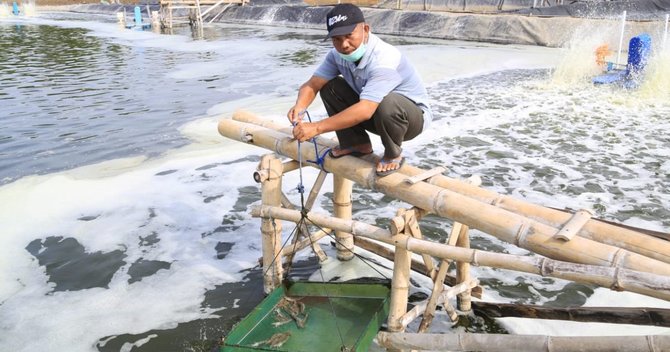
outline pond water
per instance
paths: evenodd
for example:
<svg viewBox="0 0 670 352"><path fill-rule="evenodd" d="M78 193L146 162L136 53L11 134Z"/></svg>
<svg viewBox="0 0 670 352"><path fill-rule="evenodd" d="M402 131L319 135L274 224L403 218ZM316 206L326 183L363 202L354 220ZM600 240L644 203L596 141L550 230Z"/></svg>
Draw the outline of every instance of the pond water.
<svg viewBox="0 0 670 352"><path fill-rule="evenodd" d="M117 351L207 351L262 299L259 221L248 216L248 205L260 200L259 188L251 176L264 150L231 141L216 134L216 123L239 107L282 122L296 92L329 48L320 31L234 25L207 26L203 40L195 40L187 28L170 35L122 30L106 15L44 14L32 19L0 21L0 117L5 125L0 133L0 224L0 350ZM655 51L647 78L636 92L590 85L589 77L597 73L589 44L582 37L569 48L557 49L385 37L408 55L426 81L436 117L431 129L406 145L404 153L412 165L428 168L444 164L450 177L482 176L484 187L551 207L592 209L600 217L660 231L670 231L670 97L668 52ZM483 283L486 300L553 305L664 305L657 300L497 269L475 268L474 273ZM652 334L662 329L542 323L505 319L494 322L472 317L453 329L440 314L433 327L433 331L466 331L558 333L605 334L627 333ZM355 219L384 226L402 203L356 187L354 194ZM529 253L474 230L473 247L516 254ZM421 224L427 237L444 241L451 223L431 217ZM294 276L309 277L319 266L306 253L294 267ZM297 173L284 177L285 192L296 201ZM315 210L329 211L330 180ZM312 117L321 118L326 112L317 101L310 110ZM309 189L317 171L305 170L305 183ZM418 279L414 292L429 292L430 287ZM389 275L390 263L381 261L381 271ZM332 269L323 278L343 274ZM332 268L336 262L330 259L323 268ZM334 257L327 239L323 247Z"/></svg>

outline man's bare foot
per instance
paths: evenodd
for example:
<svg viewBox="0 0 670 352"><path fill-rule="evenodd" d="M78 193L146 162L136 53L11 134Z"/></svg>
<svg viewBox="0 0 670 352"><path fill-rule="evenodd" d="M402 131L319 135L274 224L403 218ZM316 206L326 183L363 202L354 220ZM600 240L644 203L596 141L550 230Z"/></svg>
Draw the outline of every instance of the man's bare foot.
<svg viewBox="0 0 670 352"><path fill-rule="evenodd" d="M342 147L338 146L331 149L329 153L331 157L335 158L339 158L343 156L348 155L359 157L365 155L370 154L373 152L371 144L363 144L355 146L347 147Z"/></svg>
<svg viewBox="0 0 670 352"><path fill-rule="evenodd" d="M402 156L398 156L398 157L390 159L382 158L377 165L376 170L376 174L379 176L385 176L395 172L401 168L405 161L405 160Z"/></svg>

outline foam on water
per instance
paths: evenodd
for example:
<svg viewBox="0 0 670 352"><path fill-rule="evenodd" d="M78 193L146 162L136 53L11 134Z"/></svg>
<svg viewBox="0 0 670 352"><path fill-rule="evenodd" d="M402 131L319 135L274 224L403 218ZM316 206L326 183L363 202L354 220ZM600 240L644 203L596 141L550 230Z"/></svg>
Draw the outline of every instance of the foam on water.
<svg viewBox="0 0 670 352"><path fill-rule="evenodd" d="M0 244L0 349L11 351L51 350L88 351L107 348L120 335L128 335L120 350L146 347L158 339L156 331L173 328L182 323L221 316L234 319L226 313L242 306L249 297L233 297L229 304L216 308L203 302L219 284L242 282L260 255L259 221L248 216L247 207L261 198L251 176L265 150L224 139L215 132L218 120L241 106L280 122L295 99L296 88L308 77L317 63L298 64L288 56L285 67L263 68L269 61L250 62L248 55L227 62L206 59L204 65L182 64L171 76L182 79L206 77L208 72L228 73L219 66L240 67L239 84L221 89L237 89L251 94L234 101L213 102L205 116L178 127L194 143L149 160L141 157L111 161L53 174L25 177L0 188L0 223L4 224ZM551 68L557 66L565 50L516 46L476 45L461 43L428 42L401 46L428 82L436 118L433 128L404 146L409 163L426 167L446 164L452 177L481 174L485 187L546 205L595 209L598 215L667 231L670 227L669 157L670 109L666 100L655 98L643 102L629 97L630 92L596 88L572 78L568 84L553 84ZM474 276L482 279L486 300L540 304L561 301L611 305L609 292L560 281L490 268L474 268ZM111 24L51 21L47 23L88 27L94 35L126 45L163 48L172 51L225 51L230 41L193 42L183 37L113 30ZM403 204L377 193L354 189L355 219L383 226ZM58 267L95 265L87 257L114 254L108 280L85 288ZM322 56L328 48L298 40L259 43L244 40L256 57L304 49ZM529 256L526 251L474 230L473 247ZM576 333L576 329L560 330L533 321L505 319L504 327L513 332ZM324 263L325 277L359 275L362 270L351 262L335 268L335 259ZM427 237L442 239L450 224L427 217L423 231ZM298 203L298 173L290 173L282 179L289 198ZM60 258L53 252L73 243L82 247L78 258ZM259 88L265 81L254 74L285 83L279 87ZM136 272L146 261L161 265L140 276ZM318 100L310 111L315 119L326 115ZM658 305L635 295L625 299L640 305ZM317 171L305 170L305 185L312 185ZM436 319L435 328L442 331L451 329L445 319ZM316 203L315 211L329 211L328 200ZM389 262L376 258L385 268L379 270L390 277ZM596 326L590 333L602 335L609 327ZM364 266L363 275L376 275L373 269ZM375 151L382 152L378 138L373 138ZM333 189L329 178L321 193ZM425 292L430 284L417 279ZM661 64L654 72L666 72ZM202 339L217 338L203 333ZM288 42L292 49L281 49Z"/></svg>
<svg viewBox="0 0 670 352"><path fill-rule="evenodd" d="M62 174L25 178L0 189L0 199L13 201L11 209L4 208L0 215L0 223L11 224L0 240L2 251L0 293L3 315L2 330L13 332L3 339L3 345L11 350L27 350L48 347L57 350L84 351L92 347L99 338L124 333L137 333L209 316L210 312L200 306L205 291L220 283L238 281L244 277L239 270L254 266L255 254L248 252L248 246L254 247L255 240L245 238L243 231L225 236L226 240L237 244L223 262L217 258L214 246L224 237L215 231L221 224L221 215L230 212L237 198L237 185L227 180L235 180L237 172L250 175L256 162L235 162L236 168L216 167L239 157L240 151L234 148L217 148L217 152L198 156L191 153L131 168L121 168L116 176L90 178L77 175L92 172L79 170ZM106 287L95 287L75 291L53 292L54 284L26 249L31 241L51 237L73 238L84 247L87 253L123 251L125 263L134 263L140 260L152 260L170 263L169 270L161 270L139 281L129 283L128 266L116 272ZM65 321L71 327L93 321L104 323L90 325L83 329L61 329ZM40 330L47 341L28 337ZM145 239L155 236L155 242L150 244ZM92 169L105 168L105 165L95 165Z"/></svg>

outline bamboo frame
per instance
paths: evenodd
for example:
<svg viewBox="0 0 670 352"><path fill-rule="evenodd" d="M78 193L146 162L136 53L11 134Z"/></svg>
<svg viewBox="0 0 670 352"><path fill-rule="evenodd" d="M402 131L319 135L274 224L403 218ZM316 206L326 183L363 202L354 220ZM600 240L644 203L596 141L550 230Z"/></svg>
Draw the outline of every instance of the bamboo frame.
<svg viewBox="0 0 670 352"><path fill-rule="evenodd" d="M345 175L353 181L391 196L410 203L417 207L467 225L534 252L552 258L587 264L618 267L670 276L670 265L657 260L581 237L565 242L552 238L558 229L537 221L443 188L423 182L412 185L405 184L403 173L395 173L382 178L375 177L374 164L359 158L346 158L347 160L325 158L323 168L335 173ZM285 155L297 159L297 143L292 137L277 131L232 120L222 120L219 125L219 133L233 139L240 139L270 149L281 155ZM303 158L316 159L313 149L305 148Z"/></svg>
<svg viewBox="0 0 670 352"><path fill-rule="evenodd" d="M464 196L506 211L500 214L504 216L509 212L523 216L552 228L554 232L565 224L573 215L561 211L529 203L469 184L467 182L450 178L440 175L430 178L429 183ZM611 224L598 221L592 219L579 231L578 235L590 240L618 247L670 264L670 242ZM236 140L241 140L246 143L252 143L252 140L244 140L245 135L253 139L251 131L262 132L253 128L250 124L261 126L278 131L283 131L290 134L290 129L267 120L262 119L255 115L244 111L238 111L233 114L233 120L244 123L235 127L231 120L222 120L219 125L219 132L223 135ZM374 176L364 169L354 172L349 167L344 174L349 175L357 174L358 178L352 180L364 186L371 188L375 187ZM410 177L426 171L406 164L401 171L404 175ZM322 138L316 138L317 143L329 147L335 146L335 142ZM253 144L273 150L284 148L274 148L275 140L267 144ZM371 169L371 165L365 165L364 161L359 159L357 163L350 166ZM329 170L334 165L341 165L335 160L326 159L326 165ZM360 159L376 161L371 155ZM284 139L287 135L276 134L278 139ZM424 209L432 211L432 207L419 206ZM467 222L463 222L474 228L480 228ZM462 223L457 218L446 216ZM598 264L590 260L587 264ZM635 267L630 269L646 271ZM613 259L613 254L609 254L609 259ZM381 180L392 181L387 177ZM498 234L490 233L495 236L501 238ZM587 248L589 242L584 242ZM606 263L598 265L609 265Z"/></svg>
<svg viewBox="0 0 670 352"><path fill-rule="evenodd" d="M354 236L354 244L358 247L366 250L392 261L395 254L395 247L387 247L383 245L378 241L359 236ZM411 262L411 269L421 275L428 277L429 279L433 279L426 274L427 270L424 264L420 261L412 257ZM456 278L447 274L446 274L442 282L446 285L457 285ZM472 289L472 296L480 298L483 290L481 286L477 286Z"/></svg>
<svg viewBox="0 0 670 352"><path fill-rule="evenodd" d="M394 235L402 233L418 239L423 239L418 223L415 209L399 209L396 217L391 220L391 233ZM434 280L436 275L435 264L433 258L426 254L421 254L422 259L425 267L427 276Z"/></svg>
<svg viewBox="0 0 670 352"><path fill-rule="evenodd" d="M436 303L444 305L452 321L456 321L458 318L453 316L457 313L449 311L446 307L450 306L448 301L452 298L456 297L457 295L467 291L479 284L478 280L474 279L467 282L464 282L443 291L436 296ZM425 321L426 313L430 303L429 301L424 301L417 304L407 313L401 318L401 324L406 326L419 316L423 314L424 318L421 325L423 325L423 321Z"/></svg>
<svg viewBox="0 0 670 352"><path fill-rule="evenodd" d="M439 270L435 279L431 295L426 305L422 320L418 329L418 332L425 332L429 327L434 317L434 313L437 306L440 302L439 301L444 286L437 284L442 282L447 274L451 261L447 259L442 259L439 268ZM456 246L458 239L462 236L467 236L468 227L459 223L454 223L452 230L447 241L447 245ZM457 277L456 281L462 284L466 280L462 280Z"/></svg>
<svg viewBox="0 0 670 352"><path fill-rule="evenodd" d="M310 212L307 215L310 221L322 227L351 232L354 236L361 236L371 238L419 253L426 253L438 258L460 261L466 261L474 265L494 267L530 273L548 277L553 277L597 285L616 290L625 290L666 300L670 300L670 276L649 273L620 268L615 268L564 262L542 257L532 257L498 253L455 247L423 240L416 239L405 235L392 235L390 231L372 225L350 220L345 220ZM302 213L277 207L257 206L252 208L251 213L253 217L274 218L295 222L301 221Z"/></svg>
<svg viewBox="0 0 670 352"><path fill-rule="evenodd" d="M670 335L626 336L550 336L528 335L486 334L465 333L453 334L426 334L378 332L376 341L383 347L398 349L456 351L476 351L499 352L506 351L543 352L568 352L578 351L601 352L654 352L670 350Z"/></svg>

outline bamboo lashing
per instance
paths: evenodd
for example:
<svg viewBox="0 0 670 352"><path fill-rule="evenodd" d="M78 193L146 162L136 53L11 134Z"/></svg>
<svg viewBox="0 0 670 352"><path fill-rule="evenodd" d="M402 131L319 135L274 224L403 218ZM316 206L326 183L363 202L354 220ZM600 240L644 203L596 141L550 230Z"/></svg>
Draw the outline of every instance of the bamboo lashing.
<svg viewBox="0 0 670 352"><path fill-rule="evenodd" d="M565 242L551 238L558 229L543 223L477 200L447 189L423 182L412 185L404 184L404 176L398 172L382 178L375 177L374 164L359 158L326 158L323 165L326 170L340 174L365 187L371 188L434 213L488 233L508 242L549 257L569 261L595 265L611 266L665 275L670 275L670 265L644 256L577 236L571 241ZM297 159L297 142L288 135L277 131L232 120L222 120L219 125L219 133L233 139L249 140L254 144L274 151L282 155ZM316 160L313 149L305 148L303 158Z"/></svg>
<svg viewBox="0 0 670 352"><path fill-rule="evenodd" d="M377 335L377 342L383 347L398 349L453 351L453 352L468 351L506 352L511 351L538 352L573 352L578 351L601 352L657 352L670 350L670 335L624 336L552 336L530 335L484 334L469 333L447 334L390 333L381 331Z"/></svg>
<svg viewBox="0 0 670 352"><path fill-rule="evenodd" d="M666 300L670 300L670 276L637 271L621 268L615 268L564 262L542 257L532 257L490 252L451 246L413 238L405 235L392 235L390 231L357 221L345 220L310 212L307 215L311 222L320 226L349 232L356 236L366 237L394 245L398 248L405 248L413 252L430 254L435 257L467 262L474 265L495 267L505 269L513 270L597 285L617 290L625 290ZM251 210L252 216L256 217L280 219L298 223L303 216L300 212L277 207L255 206Z"/></svg>
<svg viewBox="0 0 670 352"><path fill-rule="evenodd" d="M554 238L560 239L566 241L571 240L582 228L589 221L593 215L590 211L586 209L582 209L574 214L570 220L554 235Z"/></svg>
<svg viewBox="0 0 670 352"><path fill-rule="evenodd" d="M436 175L430 179L429 183L459 194L494 206L558 229L570 219L571 215L561 211L526 202L512 197L504 196L496 192L468 184L463 181L454 179L441 175ZM670 263L670 242L648 236L635 231L599 221L590 221L578 232L579 236L617 247L668 263ZM227 126L229 120L222 120L219 125L219 132L223 135L233 139L251 143L252 135L245 130L241 131L245 126L252 127L248 124L260 125L276 131L284 131L285 136L277 135L281 139L289 136L291 129L244 111L238 111L233 114L233 120L248 123L235 126ZM404 175L411 177L425 171L406 164L401 170ZM319 136L316 140L318 144L329 147L336 146L336 142ZM370 161L376 161L372 155L358 159L357 165L364 165L362 159ZM266 145L253 143L271 150L275 150L273 141ZM327 159L325 163L329 166L333 164L339 165L338 161ZM374 175L367 175L361 169L361 177L374 179ZM374 182L361 182L353 180L364 186L374 185ZM431 210L430 207L424 209Z"/></svg>

